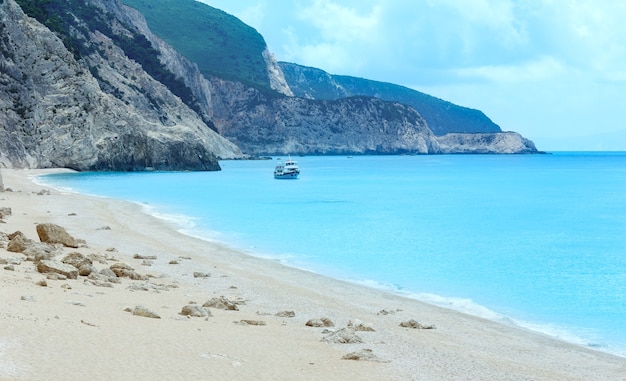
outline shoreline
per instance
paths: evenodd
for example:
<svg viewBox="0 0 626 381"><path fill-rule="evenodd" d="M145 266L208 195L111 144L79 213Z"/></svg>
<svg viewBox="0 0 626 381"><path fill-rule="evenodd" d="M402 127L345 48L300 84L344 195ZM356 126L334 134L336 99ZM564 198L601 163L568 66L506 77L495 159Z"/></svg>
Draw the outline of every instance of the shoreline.
<svg viewBox="0 0 626 381"><path fill-rule="evenodd" d="M0 380L82 377L101 379L157 379L188 378L212 372L215 379L360 379L404 380L409 379L626 379L626 359L559 340L538 333L429 304L387 291L326 277L258 257L176 231L172 223L145 213L140 204L59 191L33 182L32 176L59 170L2 170L4 187L14 191L0 193L0 207L12 207L12 215L5 217L0 231L9 234L17 230L36 241L35 222L51 222L62 226L73 236L86 241L85 247L64 250L59 259L72 250L116 259L94 264L99 269L117 262L127 263L139 273L152 275L145 281L122 280L111 287L97 287L85 282L86 277L64 281L48 280L45 287L35 284L46 276L35 271L33 262L24 261L21 254L0 250L0 258L21 258L14 271L0 270L2 286L0 321L6 328L0 336ZM221 296L246 302L236 312L210 308L213 317L191 318L180 314L182 307L194 301L200 305L208 299ZM364 343L338 344L321 340L356 320L375 331L353 331ZM161 319L138 318L123 309L142 304L161 315ZM306 321L327 317L335 323L335 327L317 328L305 326ZM436 329L405 329L398 324L412 319ZM349 353L363 353L361 361L341 359ZM133 255L156 257L148 266ZM243 320L266 323L262 326L234 324ZM285 311L294 311L294 317L275 316ZM20 296L33 296L34 302L22 301ZM204 273L208 277L193 277L194 272ZM50 193L38 194L44 187Z"/></svg>

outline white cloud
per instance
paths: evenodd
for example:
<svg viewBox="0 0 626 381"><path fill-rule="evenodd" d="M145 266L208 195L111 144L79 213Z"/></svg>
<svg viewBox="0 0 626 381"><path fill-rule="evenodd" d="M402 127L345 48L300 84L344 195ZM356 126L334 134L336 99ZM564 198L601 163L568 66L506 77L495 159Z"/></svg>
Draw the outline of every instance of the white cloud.
<svg viewBox="0 0 626 381"><path fill-rule="evenodd" d="M496 65L489 65L477 67L456 69L452 71L455 75L461 78L466 78L474 80L486 80L492 82L500 82L507 83L534 81L543 81L549 79L553 79L556 77L567 77L571 78L573 74L563 64L553 57L542 57L536 60L508 66Z"/></svg>

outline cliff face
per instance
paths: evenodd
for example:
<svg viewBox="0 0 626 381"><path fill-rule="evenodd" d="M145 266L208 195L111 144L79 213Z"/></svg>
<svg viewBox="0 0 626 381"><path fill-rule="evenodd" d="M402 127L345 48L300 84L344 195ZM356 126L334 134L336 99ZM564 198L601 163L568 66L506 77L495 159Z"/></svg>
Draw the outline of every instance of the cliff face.
<svg viewBox="0 0 626 381"><path fill-rule="evenodd" d="M358 95L375 97L408 105L416 109L424 118L435 135L440 136L449 133L492 133L501 132L501 128L480 111L459 106L415 90L393 84L346 76L332 75L319 69L283 62L279 62L280 66L294 95L314 99L336 99Z"/></svg>
<svg viewBox="0 0 626 381"><path fill-rule="evenodd" d="M424 120L414 109L398 103L386 102L376 98L360 97L347 98L335 101L318 101L282 96L271 96L235 83L214 79L211 83L213 97L212 108L212 118L219 132L242 148L244 152L257 155L286 154L355 154L372 153L384 154L409 153L431 154L440 152L437 140L427 126Z"/></svg>
<svg viewBox="0 0 626 381"><path fill-rule="evenodd" d="M538 153L538 152L533 142L514 132L500 132L502 133L483 134L479 133L475 134L464 134L452 133L437 137L438 142L442 153L449 153L460 154L469 153L473 154L490 153L513 154Z"/></svg>
<svg viewBox="0 0 626 381"><path fill-rule="evenodd" d="M80 170L139 170L152 169L175 170L218 170L217 157L243 157L238 148L208 128L201 118L163 85L145 72L140 64L130 59L108 37L97 31L73 31L91 54L76 58L55 34L35 20L26 16L14 0L0 1L0 111L0 165L7 167L65 167ZM113 21L113 26L120 35L131 35L122 23ZM116 1L99 2L99 7L116 6Z"/></svg>

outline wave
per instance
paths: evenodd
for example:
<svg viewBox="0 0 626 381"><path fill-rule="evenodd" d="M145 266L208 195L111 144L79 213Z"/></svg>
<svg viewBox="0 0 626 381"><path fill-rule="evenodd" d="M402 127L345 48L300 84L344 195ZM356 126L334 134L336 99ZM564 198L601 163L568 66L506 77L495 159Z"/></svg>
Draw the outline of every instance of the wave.
<svg viewBox="0 0 626 381"><path fill-rule="evenodd" d="M428 293L421 293L409 291L395 284L382 283L371 280L351 280L346 281L367 287L381 290L423 302L503 324L542 334L572 344L608 353L622 357L626 357L626 347L611 345L600 341L598 333L590 329L562 326L550 323L541 323L522 320L499 313L475 302L470 298L449 297Z"/></svg>

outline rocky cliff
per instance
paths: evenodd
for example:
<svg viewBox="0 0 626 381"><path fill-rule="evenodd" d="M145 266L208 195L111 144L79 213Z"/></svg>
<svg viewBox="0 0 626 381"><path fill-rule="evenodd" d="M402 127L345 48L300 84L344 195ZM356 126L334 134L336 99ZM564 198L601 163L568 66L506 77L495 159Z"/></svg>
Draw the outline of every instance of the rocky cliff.
<svg viewBox="0 0 626 381"><path fill-rule="evenodd" d="M430 154L463 152L496 153L533 152L534 145L518 136L471 136L434 134L425 119L409 104L371 96L349 96L336 99L316 99L294 96L287 77L256 32L230 16L227 21L241 33L250 33L255 56L249 58L244 51L234 56L246 69L247 77L241 80L234 78L238 70L230 71L228 80L208 73L220 72L223 68L201 67L152 31L152 26L139 11L125 6L118 0L67 0L63 2L40 0L0 0L0 167L66 167L81 170L219 170L217 158L243 158L247 155L300 154L385 154L408 153ZM175 8L180 2L199 10L209 6L190 0L160 2L136 1L154 9L165 4ZM345 81L342 85L347 95L358 92ZM220 27L220 38L229 39L226 28ZM38 20L25 16L18 3ZM199 56L215 55L214 50ZM232 41L223 46L237 46Z"/></svg>
<svg viewBox="0 0 626 381"><path fill-rule="evenodd" d="M394 84L341 75L333 75L319 69L285 62L280 62L279 64L294 95L312 99L336 99L358 95L375 97L408 105L416 109L423 117L435 135L440 136L449 133L490 133L501 132L501 128L480 111L456 105L452 103L406 87Z"/></svg>
<svg viewBox="0 0 626 381"><path fill-rule="evenodd" d="M0 165L7 167L65 167L80 170L140 170L151 169L174 170L219 170L217 157L234 158L243 156L237 147L207 127L201 118L160 82L146 73L142 66L132 59L108 36L95 29L73 27L74 41L80 41L83 54L72 53L59 37L37 21L25 15L14 0L2 0L0 6L0 108ZM110 24L116 35L128 37L134 33L128 26L113 19ZM120 6L114 0L93 2L101 8Z"/></svg>
<svg viewBox="0 0 626 381"><path fill-rule="evenodd" d="M441 153L462 154L489 154L493 153L506 154L518 154L539 153L536 148L533 142L514 132L501 132L499 133L477 133L471 134L451 133L437 137Z"/></svg>

